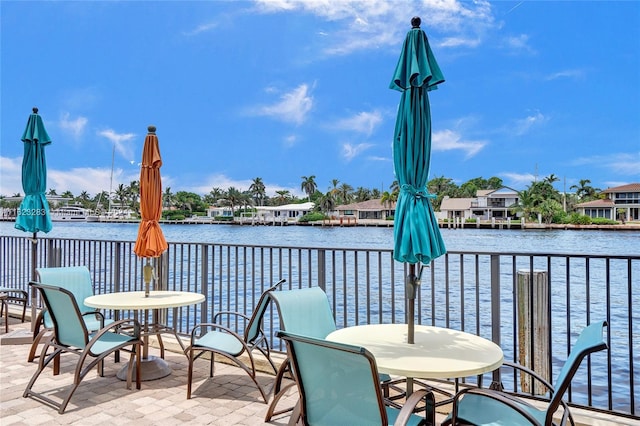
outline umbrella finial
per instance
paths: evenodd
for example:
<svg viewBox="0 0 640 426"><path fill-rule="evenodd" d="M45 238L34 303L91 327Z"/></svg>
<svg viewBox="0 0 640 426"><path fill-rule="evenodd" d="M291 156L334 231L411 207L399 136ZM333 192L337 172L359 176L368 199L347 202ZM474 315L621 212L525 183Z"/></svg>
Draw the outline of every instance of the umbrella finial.
<svg viewBox="0 0 640 426"><path fill-rule="evenodd" d="M37 107L33 107L32 110L34 114L37 114L38 113L38 109Z"/></svg>
<svg viewBox="0 0 640 426"><path fill-rule="evenodd" d="M149 125L148 128L148 132L152 134L155 134L156 130L156 126L152 125Z"/></svg>
<svg viewBox="0 0 640 426"><path fill-rule="evenodd" d="M420 28L421 22L421 18L417 16L414 16L411 20L412 29L413 28Z"/></svg>

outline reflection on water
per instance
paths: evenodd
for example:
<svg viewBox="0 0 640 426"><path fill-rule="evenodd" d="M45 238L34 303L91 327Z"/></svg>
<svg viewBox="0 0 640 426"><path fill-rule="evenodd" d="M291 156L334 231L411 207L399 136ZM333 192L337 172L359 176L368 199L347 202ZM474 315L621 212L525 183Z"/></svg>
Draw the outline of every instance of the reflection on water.
<svg viewBox="0 0 640 426"><path fill-rule="evenodd" d="M556 230L441 229L447 249L452 251L493 252L522 252L612 255L640 255L640 231ZM189 225L163 224L162 228L168 242L196 242L228 244L309 247L356 248L388 249L393 247L393 227L333 227L311 226ZM39 233L40 237L135 241L138 230L138 224L62 223L56 223L48 234ZM15 229L12 222L0 222L0 235L30 236L31 235Z"/></svg>

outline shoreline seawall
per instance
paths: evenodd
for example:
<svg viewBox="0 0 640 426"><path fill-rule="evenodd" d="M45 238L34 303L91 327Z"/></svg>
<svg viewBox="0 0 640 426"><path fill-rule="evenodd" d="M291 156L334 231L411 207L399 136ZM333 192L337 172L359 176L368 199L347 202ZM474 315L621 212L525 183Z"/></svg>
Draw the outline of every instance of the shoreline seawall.
<svg viewBox="0 0 640 426"><path fill-rule="evenodd" d="M183 220L160 220L159 224L176 225L226 225L249 226L302 226L325 227L393 227L393 220L363 219L355 220L329 220L310 222L284 221L280 222L264 221L257 221L248 219L231 221L218 221L206 218L192 218ZM523 226L521 222L498 221L494 222L486 221L487 222L459 223L439 222L439 228L444 229L468 229L529 230L570 230L583 231L594 230L617 231L640 231L640 222L627 222L626 224L606 225L543 224L535 223L527 223ZM109 219L90 223L100 224L139 223L140 219ZM16 218L1 217L0 221L7 222L13 222Z"/></svg>

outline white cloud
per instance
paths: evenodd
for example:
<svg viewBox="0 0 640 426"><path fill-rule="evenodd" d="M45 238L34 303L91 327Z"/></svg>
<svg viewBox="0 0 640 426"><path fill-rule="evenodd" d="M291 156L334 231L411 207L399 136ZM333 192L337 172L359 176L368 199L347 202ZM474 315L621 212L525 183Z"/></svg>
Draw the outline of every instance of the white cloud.
<svg viewBox="0 0 640 426"><path fill-rule="evenodd" d="M72 120L69 113L65 111L62 115L57 125L64 131L72 135L73 139L80 139L83 134L89 120L85 117L80 116Z"/></svg>
<svg viewBox="0 0 640 426"><path fill-rule="evenodd" d="M131 142L136 135L133 133L126 133L120 134L111 129L107 129L96 132L98 135L106 138L111 141L114 145L117 152L124 158L128 161L134 161L133 158L134 158L133 149Z"/></svg>
<svg viewBox="0 0 640 426"><path fill-rule="evenodd" d="M294 134L290 135L289 135L284 138L284 146L287 147L291 147L296 145L298 140L298 139L297 135L292 135Z"/></svg>
<svg viewBox="0 0 640 426"><path fill-rule="evenodd" d="M502 41L504 45L508 48L512 50L519 51L523 51L533 53L536 51L530 46L529 41L529 36L525 34L521 34L517 36L509 36L505 37Z"/></svg>
<svg viewBox="0 0 640 426"><path fill-rule="evenodd" d="M342 155L345 160L350 161L357 156L368 149L374 145L367 143L354 144L344 143L342 149Z"/></svg>
<svg viewBox="0 0 640 426"><path fill-rule="evenodd" d="M422 28L429 34L434 33L442 34L448 41L445 46L461 46L474 47L478 45L487 29L495 26L490 2L482 0L471 2L432 0L413 1L405 0L390 1L386 0L342 0L338 1L326 0L256 0L257 10L262 13L285 13L298 10L335 24L335 30L329 32L325 30L323 39L328 44L323 53L330 55L344 55L356 51L392 46L396 46L410 28L410 17L420 14L423 22Z"/></svg>
<svg viewBox="0 0 640 426"><path fill-rule="evenodd" d="M450 130L445 130L441 131L435 132L432 135L432 151L441 151L460 150L465 152L465 158L470 158L474 156L486 146L488 142L484 141L462 140L462 136L457 132Z"/></svg>
<svg viewBox="0 0 640 426"><path fill-rule="evenodd" d="M536 178L533 174L528 173L522 174L523 173L507 172L497 174L502 177L503 177L505 181L505 185L514 188L521 188L523 189L530 185Z"/></svg>
<svg viewBox="0 0 640 426"><path fill-rule="evenodd" d="M54 189L59 193L70 191L77 196L83 191L87 191L92 196L102 191L108 191L110 186L111 168L73 168L66 171L48 167L47 172L47 181L46 190ZM11 196L18 193L23 194L21 179L22 159L16 158L0 157L0 195ZM132 181L139 179L139 172L126 172L117 168L114 172L113 185L114 190L120 183L127 185Z"/></svg>
<svg viewBox="0 0 640 426"><path fill-rule="evenodd" d="M554 80L563 78L578 79L584 79L586 74L585 70L579 69L567 69L569 70L564 70L556 72L545 77L545 80Z"/></svg>
<svg viewBox="0 0 640 426"><path fill-rule="evenodd" d="M111 168L73 168L69 170L60 170L52 169L48 170L47 183L47 187L55 189L59 193L66 191L71 191L75 196L79 195L82 191L87 191L92 197L102 191L109 191L111 184ZM114 169L112 190L115 190L120 184L129 185L130 182L139 180L139 172L125 172L121 169Z"/></svg>
<svg viewBox="0 0 640 426"><path fill-rule="evenodd" d="M371 135L377 126L381 123L383 118L381 112L377 110L369 112L364 111L338 121L335 125L336 129L352 131L369 135Z"/></svg>
<svg viewBox="0 0 640 426"><path fill-rule="evenodd" d="M208 32L218 27L219 26L217 22L209 22L207 23L201 24L197 26L193 29L188 31L183 32L183 35L188 36L188 37L198 35L202 33Z"/></svg>
<svg viewBox="0 0 640 426"><path fill-rule="evenodd" d="M241 191L247 191L253 182L252 179L238 180L234 180L223 174L215 174L215 175L206 176L204 184L192 187L184 190L199 194L203 196L210 193L213 188L218 188L225 192L229 187L233 187ZM287 190L293 195L302 196L306 195L298 187L286 187L268 182L264 182L265 186L265 192L267 196L272 197L277 196L276 191Z"/></svg>
<svg viewBox="0 0 640 426"><path fill-rule="evenodd" d="M12 158L0 156L0 195L7 196L12 196L18 193L23 194L21 178L22 174L22 158Z"/></svg>
<svg viewBox="0 0 640 426"><path fill-rule="evenodd" d="M581 157L574 160L570 164L574 166L590 166L608 169L612 172L621 175L636 176L640 176L640 152L636 153L614 153L607 155L599 155L588 157Z"/></svg>
<svg viewBox="0 0 640 426"><path fill-rule="evenodd" d="M515 123L514 130L516 135L522 135L528 132L533 128L541 125L550 119L539 112L536 112L524 118L516 120Z"/></svg>
<svg viewBox="0 0 640 426"><path fill-rule="evenodd" d="M302 124L313 107L313 99L309 85L302 84L290 92L284 94L280 97L280 101L270 105L260 107L255 110L255 115L268 116L286 122L292 122L296 124Z"/></svg>

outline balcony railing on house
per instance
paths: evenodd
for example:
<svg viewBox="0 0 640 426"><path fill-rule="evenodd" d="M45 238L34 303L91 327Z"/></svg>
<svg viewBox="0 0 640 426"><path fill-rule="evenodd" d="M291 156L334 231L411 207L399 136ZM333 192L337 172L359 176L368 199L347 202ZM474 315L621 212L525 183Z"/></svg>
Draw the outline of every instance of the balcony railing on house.
<svg viewBox="0 0 640 426"><path fill-rule="evenodd" d="M592 355L576 375L566 399L574 406L639 419L640 347L640 256L616 256L534 253L450 252L426 265L416 301L416 323L453 328L477 334L492 340L502 346L506 359L547 369L550 381L556 376L580 330L592 321L606 320L609 350ZM215 311L232 310L250 314L261 293L280 278L287 278L284 288L322 287L328 294L338 327L372 323L405 323L404 281L408 265L393 261L392 250L272 246L192 243L170 243L168 251L155 261L159 277L158 286L163 289L201 292L207 300L200 305L172 309L164 313L164 322L186 335L196 323L210 321ZM134 242L43 238L35 245L30 238L0 236L0 272L4 287L26 289L35 267L87 265L91 271L96 293L143 290L142 268L145 261L133 253ZM499 381L506 390L531 396L536 392L535 387L523 391L521 380L506 369L487 375L488 381ZM277 313L272 309L265 322L265 330L278 350L284 350L283 344L273 337L278 325ZM132 312L106 312L112 316L130 316ZM476 383L480 378L466 378L467 383Z"/></svg>

